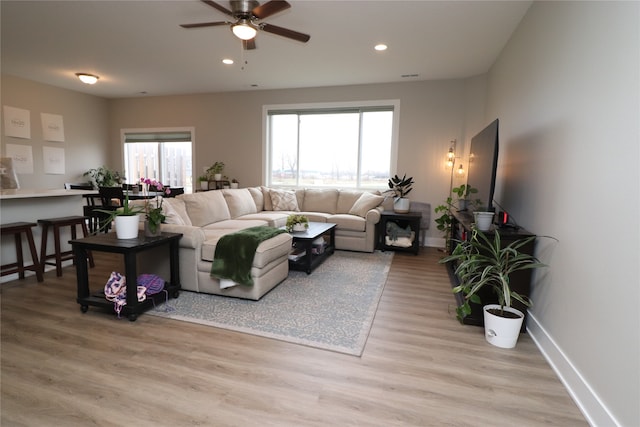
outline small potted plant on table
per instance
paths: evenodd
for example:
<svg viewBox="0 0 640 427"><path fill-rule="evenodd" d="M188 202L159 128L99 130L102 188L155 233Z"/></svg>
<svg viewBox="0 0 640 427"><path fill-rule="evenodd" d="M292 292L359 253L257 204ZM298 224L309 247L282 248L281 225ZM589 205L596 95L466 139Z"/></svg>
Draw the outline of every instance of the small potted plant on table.
<svg viewBox="0 0 640 427"><path fill-rule="evenodd" d="M207 173L213 176L214 181L220 181L222 178L222 173L224 169L225 165L224 162L217 161L211 166L207 169Z"/></svg>
<svg viewBox="0 0 640 427"><path fill-rule="evenodd" d="M286 230L289 232L293 232L306 231L309 226L309 222L307 217L303 215L297 214L293 214L288 216L286 223Z"/></svg>
<svg viewBox="0 0 640 427"><path fill-rule="evenodd" d="M386 191L395 194L394 203L394 211L397 213L408 213L410 208L410 200L406 197L412 190L412 186L414 182L412 177L407 178L406 173L401 179L397 174L388 180L389 190Z"/></svg>

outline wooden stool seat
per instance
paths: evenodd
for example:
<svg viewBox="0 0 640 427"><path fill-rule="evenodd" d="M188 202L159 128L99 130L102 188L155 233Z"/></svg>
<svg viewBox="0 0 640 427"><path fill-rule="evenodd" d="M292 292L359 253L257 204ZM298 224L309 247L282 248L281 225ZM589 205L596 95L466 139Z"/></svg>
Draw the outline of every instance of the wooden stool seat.
<svg viewBox="0 0 640 427"><path fill-rule="evenodd" d="M41 252L40 260L43 271L45 264L56 265L56 276L62 276L62 261L68 260L72 260L75 266L75 259L72 250L65 251L61 251L60 238L60 228L69 226L71 230L71 237L73 241L77 238L76 227L79 224L82 228L84 238L89 235L85 216L70 216L45 219L39 219L38 222L43 227L42 231ZM47 255L47 244L49 227L53 227L55 253ZM88 257L91 268L95 266L92 254L88 251ZM47 260L55 257L55 262L48 262Z"/></svg>
<svg viewBox="0 0 640 427"><path fill-rule="evenodd" d="M43 282L43 269L41 264L38 259L37 250L35 245L31 228L37 226L37 223L25 222L16 222L0 225L2 236L12 234L14 234L16 253L17 262L3 265L0 268L2 277L9 274L18 273L20 279L24 279L26 270L34 271L39 282ZM28 266L24 266L24 259L22 249L22 232L26 235L30 250L33 263Z"/></svg>

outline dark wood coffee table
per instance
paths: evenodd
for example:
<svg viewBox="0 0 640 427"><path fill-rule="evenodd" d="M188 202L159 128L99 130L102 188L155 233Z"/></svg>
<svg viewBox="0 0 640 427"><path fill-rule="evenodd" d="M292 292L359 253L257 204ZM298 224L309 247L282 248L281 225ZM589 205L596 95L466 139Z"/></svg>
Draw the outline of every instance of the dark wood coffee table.
<svg viewBox="0 0 640 427"><path fill-rule="evenodd" d="M329 256L333 254L335 249L335 232L336 224L332 223L309 222L309 226L307 230L298 232L295 231L290 233L293 238L293 244L297 249L301 249L305 251L305 255L296 260L289 260L289 268L292 270L305 271L308 275ZM329 240L320 253L313 254L313 242L318 238L325 235L329 236Z"/></svg>

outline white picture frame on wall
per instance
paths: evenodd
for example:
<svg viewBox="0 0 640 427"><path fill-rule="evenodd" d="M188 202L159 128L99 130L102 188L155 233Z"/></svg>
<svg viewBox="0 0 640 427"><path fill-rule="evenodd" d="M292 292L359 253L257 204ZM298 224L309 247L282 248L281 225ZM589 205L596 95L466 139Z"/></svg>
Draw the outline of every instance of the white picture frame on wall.
<svg viewBox="0 0 640 427"><path fill-rule="evenodd" d="M65 174L65 152L64 148L62 148L43 146L43 158L44 174Z"/></svg>
<svg viewBox="0 0 640 427"><path fill-rule="evenodd" d="M25 109L18 108L4 105L3 107L4 117L4 132L5 136L28 139L30 139L30 111Z"/></svg>
<svg viewBox="0 0 640 427"><path fill-rule="evenodd" d="M33 159L32 146L28 145L6 144L6 157L12 158L13 168L16 173L21 174L34 174L34 164Z"/></svg>
<svg viewBox="0 0 640 427"><path fill-rule="evenodd" d="M47 141L58 142L63 142L65 141L63 120L63 116L55 114L41 113L42 130L43 134L43 139Z"/></svg>

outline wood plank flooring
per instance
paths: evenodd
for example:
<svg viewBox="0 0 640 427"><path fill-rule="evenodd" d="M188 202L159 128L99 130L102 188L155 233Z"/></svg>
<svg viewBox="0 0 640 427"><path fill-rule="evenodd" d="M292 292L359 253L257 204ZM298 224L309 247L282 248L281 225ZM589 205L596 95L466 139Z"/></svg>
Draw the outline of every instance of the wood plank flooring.
<svg viewBox="0 0 640 427"><path fill-rule="evenodd" d="M56 278L54 270L45 274L45 282L37 283L34 277L1 285L1 426L477 426L584 426L588 424L528 335L522 335L515 350L498 349L486 343L481 328L459 324L455 319L453 301L445 268L437 263L442 254L433 248L423 248L418 256L396 253L364 353L360 358L206 326L142 315L133 323L92 307L83 315L75 301L75 267L65 267L63 278ZM111 270L119 268L119 259L104 253L96 255L96 268L91 270L92 280L105 281Z"/></svg>

